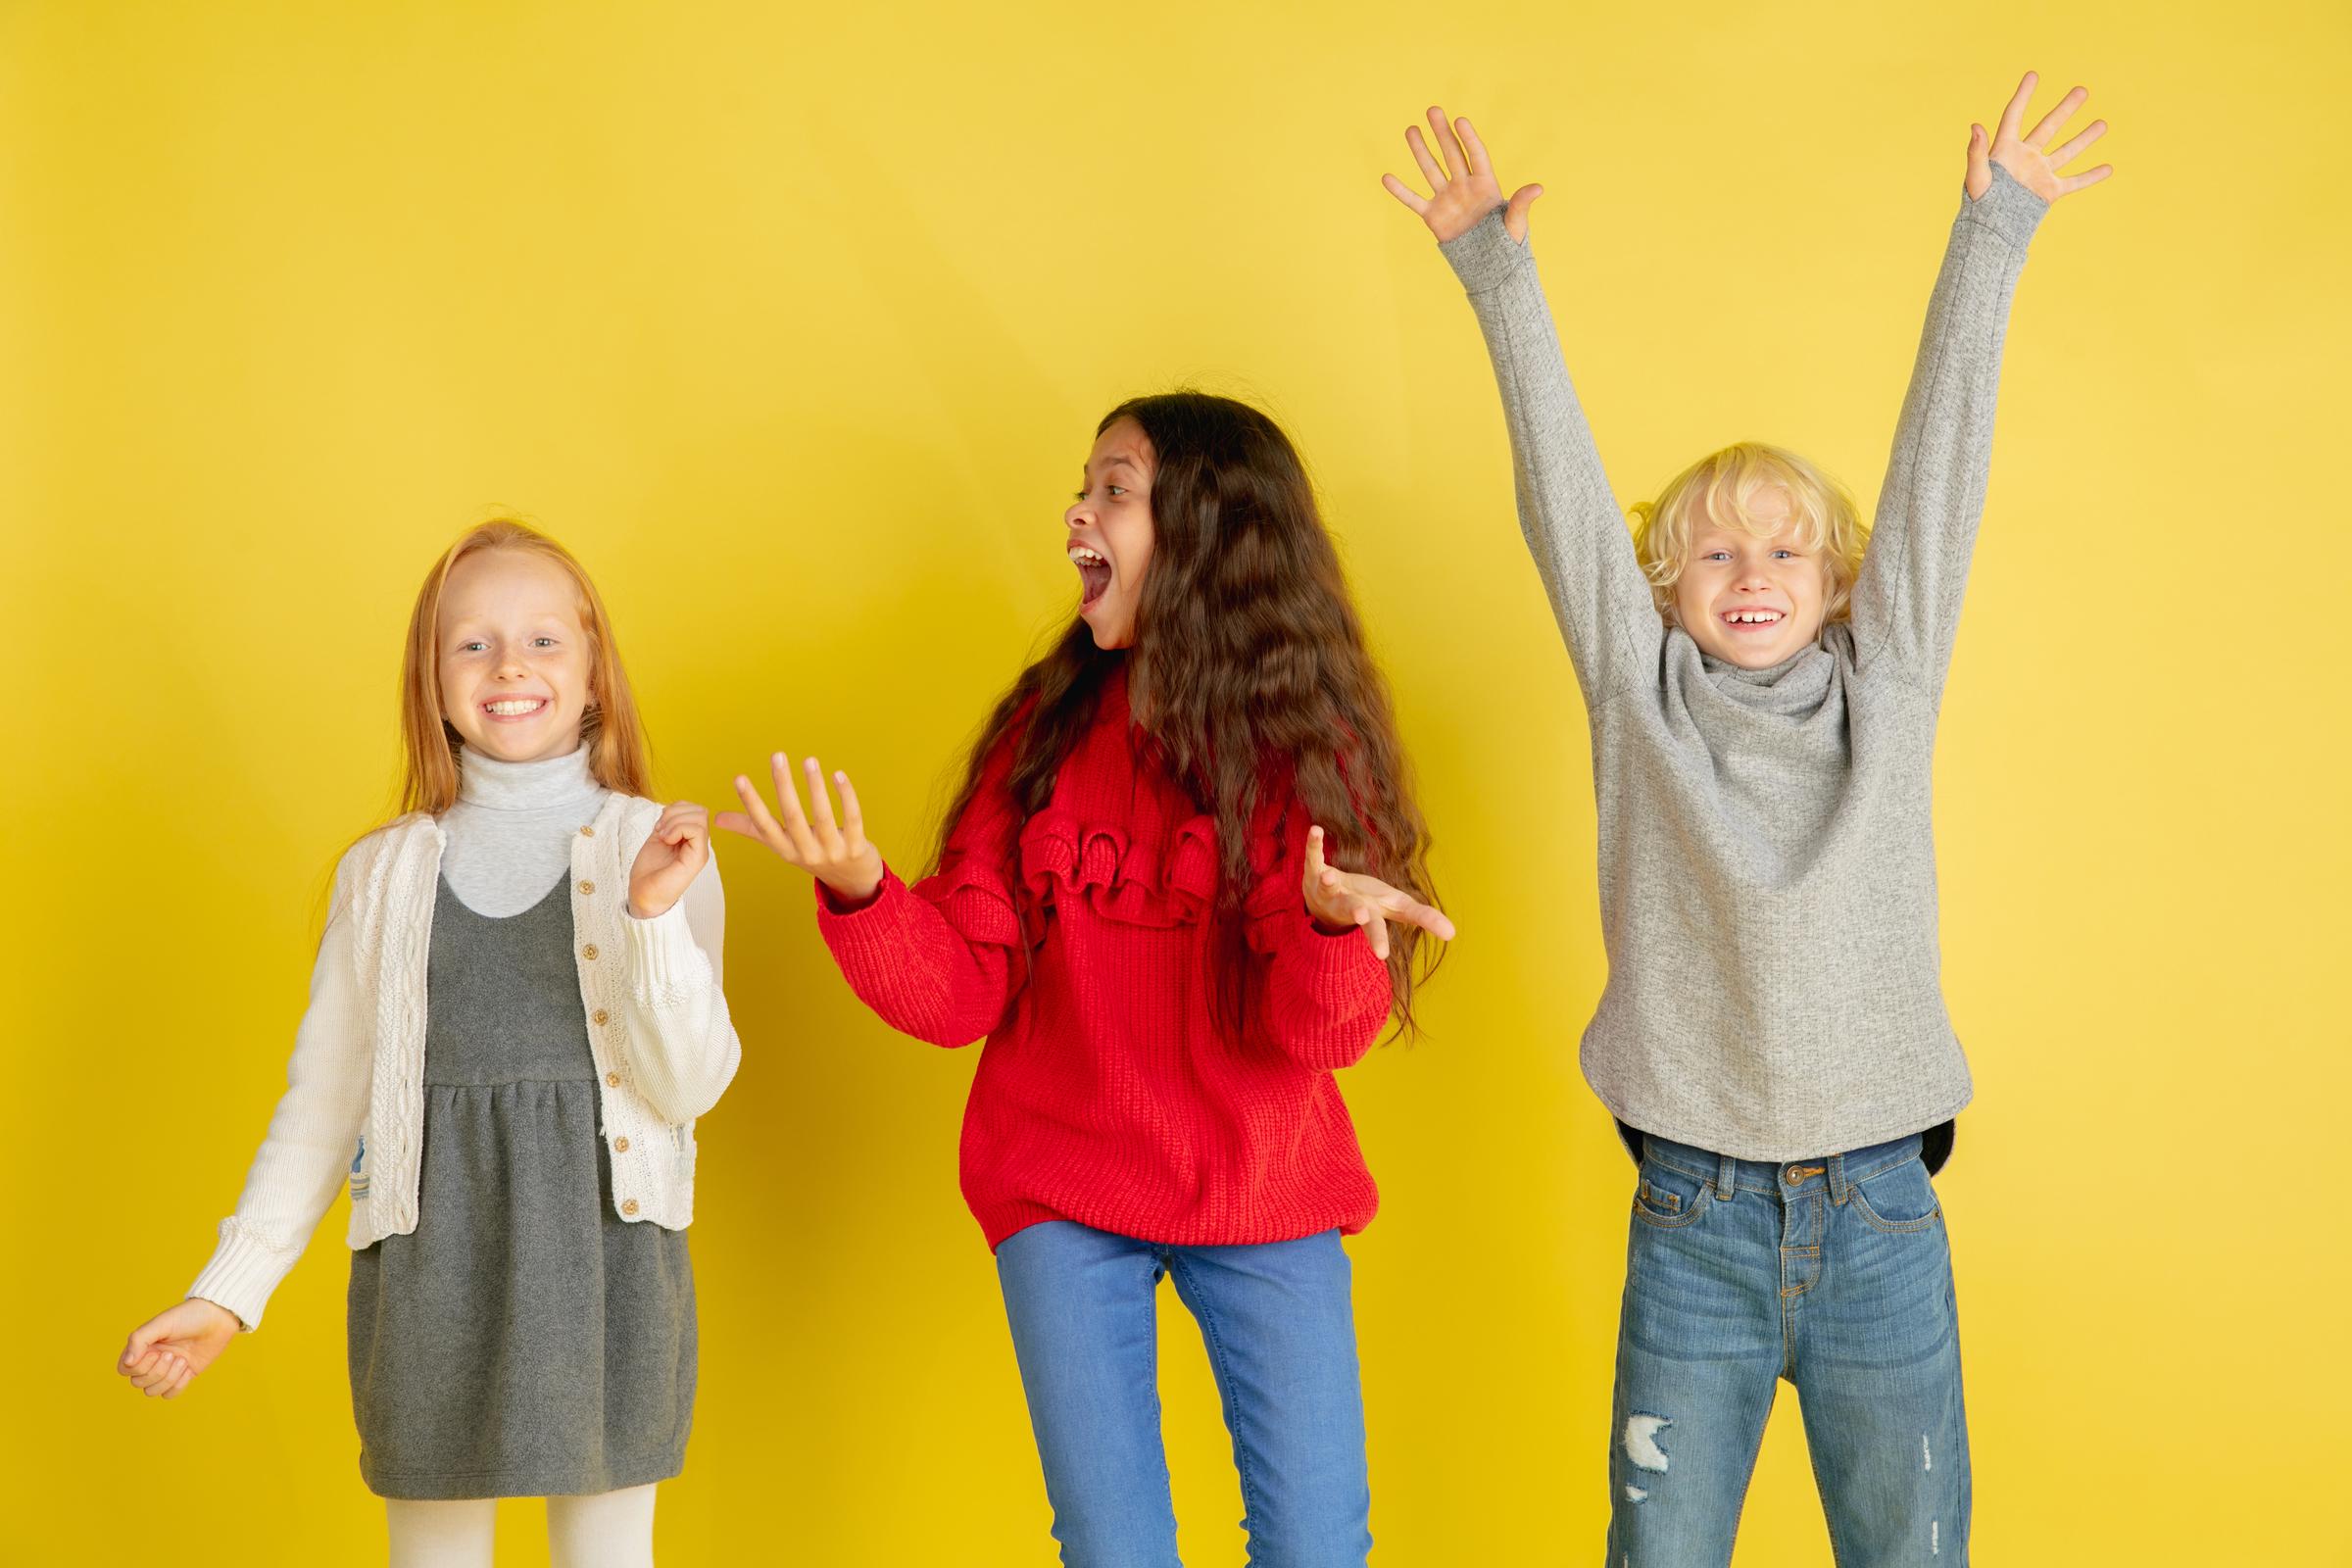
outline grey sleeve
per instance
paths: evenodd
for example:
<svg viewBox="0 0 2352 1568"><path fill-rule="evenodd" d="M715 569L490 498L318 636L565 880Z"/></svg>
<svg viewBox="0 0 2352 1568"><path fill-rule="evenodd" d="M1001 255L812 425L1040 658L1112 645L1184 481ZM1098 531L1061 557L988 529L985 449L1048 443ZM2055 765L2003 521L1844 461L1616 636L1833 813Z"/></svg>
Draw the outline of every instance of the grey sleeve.
<svg viewBox="0 0 2352 1568"><path fill-rule="evenodd" d="M1641 671L1654 666L1665 628L1572 385L1530 248L1508 237L1499 208L1475 227L1440 247L1468 293L1494 365L1509 432L1520 524L1580 679L1589 711L1595 710Z"/></svg>
<svg viewBox="0 0 2352 1568"><path fill-rule="evenodd" d="M1995 165L1990 187L1982 198L1963 199L1935 287L1870 540L1850 603L1858 668L1889 659L1919 687L1932 693L1940 687L1953 641L1988 472L1998 376L2011 300L2033 235L2048 206Z"/></svg>

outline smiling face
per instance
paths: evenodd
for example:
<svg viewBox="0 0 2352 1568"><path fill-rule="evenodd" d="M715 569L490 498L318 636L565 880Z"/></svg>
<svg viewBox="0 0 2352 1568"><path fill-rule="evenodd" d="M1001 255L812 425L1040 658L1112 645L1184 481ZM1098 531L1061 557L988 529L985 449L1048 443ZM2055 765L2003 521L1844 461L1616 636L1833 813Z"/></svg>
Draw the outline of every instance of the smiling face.
<svg viewBox="0 0 2352 1568"><path fill-rule="evenodd" d="M1155 539L1150 498L1156 462L1150 438L1133 418L1121 418L1098 435L1087 461L1076 500L1064 513L1067 555L1081 575L1081 612L1099 649L1116 649L1134 646L1143 585Z"/></svg>
<svg viewBox="0 0 2352 1568"><path fill-rule="evenodd" d="M583 714L592 696L590 640L582 623L578 589L560 563L519 549L486 549L465 556L449 573L439 604L437 671L443 716L474 751L504 761L534 761L567 755L580 745Z"/></svg>
<svg viewBox="0 0 2352 1568"><path fill-rule="evenodd" d="M1831 583L1820 550L1807 546L1791 523L1790 500L1785 490L1774 487L1757 489L1746 501L1747 520L1761 531L1704 523L1692 535L1689 556L1674 586L1676 618L1704 653L1745 668L1764 668L1779 663L1812 644L1823 626Z"/></svg>

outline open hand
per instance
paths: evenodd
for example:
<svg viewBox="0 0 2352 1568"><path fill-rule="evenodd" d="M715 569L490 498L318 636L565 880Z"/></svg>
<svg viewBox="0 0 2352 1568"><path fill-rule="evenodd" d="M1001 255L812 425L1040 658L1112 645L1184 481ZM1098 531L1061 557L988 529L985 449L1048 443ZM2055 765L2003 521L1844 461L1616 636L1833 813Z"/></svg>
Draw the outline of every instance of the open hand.
<svg viewBox="0 0 2352 1568"><path fill-rule="evenodd" d="M1971 200L1981 197L1991 187L1990 165L1997 164L2031 192L2048 202L2106 179L2114 172L2111 165L2101 165L2075 176L2059 172L2106 133L2106 122L2097 119L2054 151L2048 145L2086 101L2086 89L2077 85L2029 131L2021 132L2022 119L2038 82L2037 73L2026 73L1989 138L1982 124L1972 124L1967 159L1966 188Z"/></svg>
<svg viewBox="0 0 2352 1568"><path fill-rule="evenodd" d="M1504 227L1514 241L1524 242L1528 232L1528 211L1543 192L1542 185L1524 185L1510 196L1506 205L1486 150L1466 117L1449 122L1441 108L1433 106L1426 113L1439 153L1434 156L1418 125L1406 128L1407 145L1433 191L1427 199L1394 174L1383 174L1382 184L1402 204L1422 219L1441 244L1468 231L1498 206L1504 207Z"/></svg>
<svg viewBox="0 0 2352 1568"><path fill-rule="evenodd" d="M804 812L788 757L780 751L770 758L777 798L774 813L748 776L739 775L733 783L747 810L722 812L715 818L718 827L764 844L789 863L802 866L848 902L860 903L870 898L883 880L883 859L865 837L858 800L846 771L832 775L842 800L838 821L817 758L807 758L805 767L809 796L808 811Z"/></svg>
<svg viewBox="0 0 2352 1568"><path fill-rule="evenodd" d="M208 1300L189 1298L169 1308L132 1331L116 1369L147 1397L174 1398L218 1357L238 1333L240 1325L234 1314Z"/></svg>
<svg viewBox="0 0 2352 1568"><path fill-rule="evenodd" d="M705 808L687 801L667 806L638 853L629 875L629 906L638 918L651 919L669 910L710 858L709 813Z"/></svg>
<svg viewBox="0 0 2352 1568"><path fill-rule="evenodd" d="M1395 920L1420 927L1443 940L1452 940L1456 928L1443 912L1369 875L1340 871L1330 866L1324 858L1324 832L1319 826L1309 829L1301 888L1310 915L1327 926L1362 928L1375 956L1385 962L1390 953L1389 921Z"/></svg>

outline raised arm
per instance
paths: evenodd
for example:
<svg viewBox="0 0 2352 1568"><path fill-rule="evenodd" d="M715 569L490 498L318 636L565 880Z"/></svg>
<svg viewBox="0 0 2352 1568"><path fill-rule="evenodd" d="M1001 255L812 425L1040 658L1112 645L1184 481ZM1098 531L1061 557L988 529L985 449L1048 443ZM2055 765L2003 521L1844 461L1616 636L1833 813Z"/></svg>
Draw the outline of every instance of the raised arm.
<svg viewBox="0 0 2352 1568"><path fill-rule="evenodd" d="M626 1024L621 1043L636 1082L659 1114L676 1125L691 1122L713 1106L740 1064L740 1046L723 991L724 902L716 862L709 848L710 814L699 805L680 801L662 811L634 857L626 932L628 949Z"/></svg>
<svg viewBox="0 0 2352 1568"><path fill-rule="evenodd" d="M1406 130L1407 144L1433 190L1427 198L1394 175L1383 175L1386 188L1426 222L1468 294L1493 361L1510 436L1519 520L1592 710L1654 664L1664 626L1571 382L1527 238L1528 213L1543 187L1523 186L1505 203L1487 151L1466 118L1451 122L1436 107L1427 113L1437 155L1417 125Z"/></svg>
<svg viewBox="0 0 2352 1568"><path fill-rule="evenodd" d="M2012 297L2033 235L2052 201L2108 177L2108 165L2070 177L2058 172L2105 133L2100 120L2053 150L2050 144L2085 100L2078 87L2029 132L2021 124L2037 78L2029 73L2001 116L1995 135L1972 125L1964 201L1954 222L1929 308L1870 541L1851 601L1858 667L1889 660L1923 690L1939 690L1954 637L1988 471L2000 364Z"/></svg>

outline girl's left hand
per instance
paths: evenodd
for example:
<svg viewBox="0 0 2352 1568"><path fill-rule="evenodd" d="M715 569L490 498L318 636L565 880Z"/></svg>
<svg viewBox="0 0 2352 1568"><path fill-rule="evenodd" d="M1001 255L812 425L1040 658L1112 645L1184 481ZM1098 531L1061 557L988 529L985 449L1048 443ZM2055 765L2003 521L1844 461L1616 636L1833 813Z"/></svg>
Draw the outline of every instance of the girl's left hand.
<svg viewBox="0 0 2352 1568"><path fill-rule="evenodd" d="M1455 936L1454 924L1441 911L1367 874L1342 872L1328 865L1324 858L1324 831L1318 826L1309 829L1301 889L1310 914L1328 927L1361 926L1375 956L1385 962L1390 953L1389 921L1395 920L1417 926L1446 941Z"/></svg>
<svg viewBox="0 0 2352 1568"><path fill-rule="evenodd" d="M704 807L690 802L677 802L666 808L636 857L630 872L629 901L631 911L641 919L653 919L670 909L710 858L709 813Z"/></svg>
<svg viewBox="0 0 2352 1568"><path fill-rule="evenodd" d="M1996 132L1989 138L1982 125L1972 125L1967 158L1966 190L1972 200L1984 196L1991 184L1990 166L1996 163L2021 184L2047 203L2103 180L2113 172L2112 166L2103 164L2076 176L2058 172L2106 133L2106 122L2097 120L2053 151L2048 145L2086 101L2086 89L2076 86L2029 131L2022 130L2022 119L2038 82L2037 74L2028 72L1999 119Z"/></svg>

